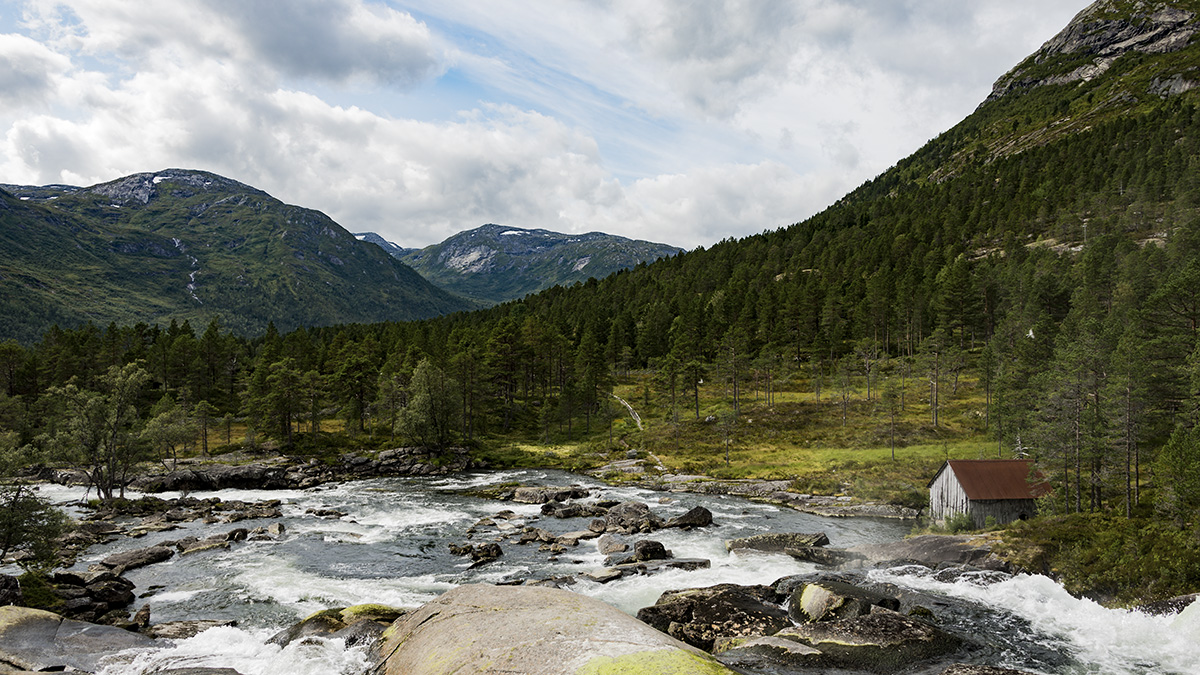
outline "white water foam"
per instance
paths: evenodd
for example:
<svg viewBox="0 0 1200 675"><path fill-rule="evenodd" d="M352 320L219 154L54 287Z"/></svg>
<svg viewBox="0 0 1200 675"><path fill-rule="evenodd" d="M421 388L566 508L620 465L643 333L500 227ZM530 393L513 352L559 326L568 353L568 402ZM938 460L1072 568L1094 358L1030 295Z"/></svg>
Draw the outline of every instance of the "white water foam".
<svg viewBox="0 0 1200 675"><path fill-rule="evenodd" d="M232 668L245 675L359 675L370 666L364 646L347 649L341 639L311 638L297 641L283 648L266 642L273 634L268 630L250 631L232 627L216 627L191 638L178 641L171 647L148 650L129 650L105 659L105 665L97 675L145 675L173 668Z"/></svg>
<svg viewBox="0 0 1200 675"><path fill-rule="evenodd" d="M1034 630L1059 641L1086 668L1083 672L1110 675L1180 675L1200 673L1200 603L1195 603L1176 616L1154 616L1135 611L1106 608L1090 600L1073 597L1060 585L1047 577L1038 575L1020 575L998 583L982 585L967 578L955 583L941 582L928 575L882 570L872 572L871 577L877 580L939 593L1006 610L1029 621Z"/></svg>
<svg viewBox="0 0 1200 675"><path fill-rule="evenodd" d="M241 559L235 562L238 571L233 582L246 590L245 602L271 602L293 609L298 618L322 609L369 603L377 603L397 607L418 607L455 586L451 583L437 580L433 575L401 576L373 579L330 577L305 571L291 562L278 557L267 557L254 560Z"/></svg>
<svg viewBox="0 0 1200 675"><path fill-rule="evenodd" d="M605 584L582 580L569 588L574 591L594 597L617 607L628 614L635 614L640 608L655 604L662 593L667 590L706 587L721 584L756 585L768 585L783 577L811 572L815 569L811 564L799 562L789 556L778 554L727 552L720 541L700 541L696 547L677 546L673 550L677 557L701 557L711 560L711 568L692 571L672 569L645 576L632 576Z"/></svg>

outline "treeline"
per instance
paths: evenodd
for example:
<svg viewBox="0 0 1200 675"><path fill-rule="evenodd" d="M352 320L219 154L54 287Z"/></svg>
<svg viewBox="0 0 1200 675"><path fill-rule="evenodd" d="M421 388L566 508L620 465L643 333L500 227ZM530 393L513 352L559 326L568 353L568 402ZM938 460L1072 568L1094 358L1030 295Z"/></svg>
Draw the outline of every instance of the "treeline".
<svg viewBox="0 0 1200 675"><path fill-rule="evenodd" d="M216 321L198 332L188 325L54 329L28 348L7 342L0 350L0 419L12 448L64 439L64 420L80 419L69 394L85 391L109 404L124 381L136 377L136 421L122 418L141 445L172 453L177 439L238 423L287 447L328 432L321 425L338 416L338 434L374 434L427 445L471 443L498 433L543 440L590 433L615 380L632 371L650 372L653 391L672 416L699 416L700 382L719 379L736 416L747 382L802 381L812 390L839 385L844 403L852 376L870 398L884 396L882 374L926 380L933 425L945 387L968 375L984 389L987 424L1000 456L1033 456L1056 485L1057 508L1066 511L1113 510L1128 514L1148 505L1140 491L1155 478L1158 506L1183 519L1200 507L1200 465L1196 424L1200 410L1200 218L1197 214L1200 115L1194 107L1169 101L1150 113L1117 120L1005 159L971 161L941 183L913 173L946 147L939 141L817 216L795 226L678 255L570 288L556 288L487 310L425 321L306 329L248 339L228 334Z"/></svg>

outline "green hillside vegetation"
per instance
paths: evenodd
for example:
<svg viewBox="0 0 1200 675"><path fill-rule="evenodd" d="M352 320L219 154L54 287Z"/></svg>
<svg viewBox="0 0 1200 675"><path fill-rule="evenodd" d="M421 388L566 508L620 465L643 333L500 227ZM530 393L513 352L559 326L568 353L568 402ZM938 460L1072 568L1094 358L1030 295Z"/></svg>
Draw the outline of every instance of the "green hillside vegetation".
<svg viewBox="0 0 1200 675"><path fill-rule="evenodd" d="M361 243L322 213L281 203L259 190L204 172L170 170L153 174L142 174L86 189L63 187L24 188L11 186L0 194L0 304L0 335L24 342L35 340L52 325L77 326L86 322L131 324L190 320L201 326L219 316L226 327L247 334L261 334L270 320L287 330L301 326L364 321L417 319L478 306L438 289L372 245Z"/></svg>
<svg viewBox="0 0 1200 675"><path fill-rule="evenodd" d="M566 286L593 278L601 279L615 272L679 253L681 248L595 232L583 234L564 234L543 230L531 230L490 224L456 234L439 244L394 255L434 283L453 292L491 304L517 299L556 285Z"/></svg>
<svg viewBox="0 0 1200 675"><path fill-rule="evenodd" d="M1049 82L1098 57L1048 51L1021 66L1035 82L997 95L959 125L822 213L790 227L697 250L478 311L411 322L343 325L240 338L215 321L198 335L188 323L52 330L28 348L8 343L0 352L0 417L9 446L55 448L71 382L110 405L132 362L146 370L132 434L156 406L179 405L195 428L240 423L246 446L309 455L337 447L468 445L495 463L596 467L635 451L673 471L728 477L788 478L805 491L914 504L941 460L956 457L1031 457L1056 490L1043 504L1046 529L1084 538L1068 544L1039 541L1036 529L1008 531L1031 565L1051 569L1122 602L1200 587L1200 556L1194 543L1200 508L1200 246L1200 89L1159 92L1153 81L1189 73L1200 46L1191 41L1192 16L1169 24L1186 33L1173 52L1126 52L1090 81ZM1163 3L1105 3L1092 9L1121 17L1112 25L1085 14L1065 34L1123 36L1160 25L1136 12L1156 12ZM1170 558L1171 583L1132 590L1112 568ZM641 430L611 393L627 401L642 418ZM1103 552L1085 543L1121 540Z"/></svg>

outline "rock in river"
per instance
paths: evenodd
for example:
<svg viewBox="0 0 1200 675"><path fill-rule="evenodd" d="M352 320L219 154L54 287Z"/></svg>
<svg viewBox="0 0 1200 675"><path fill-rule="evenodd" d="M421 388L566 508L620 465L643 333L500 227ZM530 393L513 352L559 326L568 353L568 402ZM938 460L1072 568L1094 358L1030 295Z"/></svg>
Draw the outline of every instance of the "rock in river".
<svg viewBox="0 0 1200 675"><path fill-rule="evenodd" d="M712 651L716 639L754 635L769 635L791 625L786 612L779 603L787 596L778 595L770 586L742 586L731 584L723 584L711 587L663 592L655 605L640 609L636 618L697 648Z"/></svg>
<svg viewBox="0 0 1200 675"><path fill-rule="evenodd" d="M805 547L824 546L829 544L829 538L823 533L767 533L749 537L733 539L726 542L726 547L729 551L744 549L766 552L774 552L781 553L789 549L797 549Z"/></svg>
<svg viewBox="0 0 1200 675"><path fill-rule="evenodd" d="M687 673L691 675L734 675L730 670L705 653L668 636L598 600L567 591L531 586L466 585L456 588L397 621L387 631L379 652L381 663L373 672L379 675L430 675L446 673L465 675L508 672L529 675L594 675L624 673Z"/></svg>
<svg viewBox="0 0 1200 675"><path fill-rule="evenodd" d="M919 662L955 652L964 644L961 639L927 623L884 609L878 609L869 614L839 621L806 624L782 630L775 634L776 638L794 641L821 652L818 662L820 666L858 669L881 673L892 673L904 670ZM796 666L813 667L815 656L805 651ZM737 664L735 647L722 658L732 664Z"/></svg>
<svg viewBox="0 0 1200 675"><path fill-rule="evenodd" d="M827 621L850 618L868 614L876 607L880 607L895 611L900 609L899 600L843 582L823 580L804 584L792 593L789 615L792 620L799 622Z"/></svg>
<svg viewBox="0 0 1200 675"><path fill-rule="evenodd" d="M0 663L31 671L76 670L91 672L98 670L100 658L126 649L148 646L154 642L151 638L118 628L65 619L59 615L44 611L23 607L8 606L0 608Z"/></svg>

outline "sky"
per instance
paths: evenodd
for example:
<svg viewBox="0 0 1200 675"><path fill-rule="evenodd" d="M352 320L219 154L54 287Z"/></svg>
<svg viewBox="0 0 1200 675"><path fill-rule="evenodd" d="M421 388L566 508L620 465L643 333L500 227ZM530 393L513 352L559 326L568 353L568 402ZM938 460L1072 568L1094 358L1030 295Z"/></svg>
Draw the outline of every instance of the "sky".
<svg viewBox="0 0 1200 675"><path fill-rule="evenodd" d="M880 173L965 117L987 96L994 81L1062 29L1087 0L153 0L0 0L0 183L91 185L135 173L177 168L208 170L264 190L285 202L323 211L352 232L373 231L405 247L420 247L486 223L573 233L598 231L692 248L798 223Z"/></svg>

